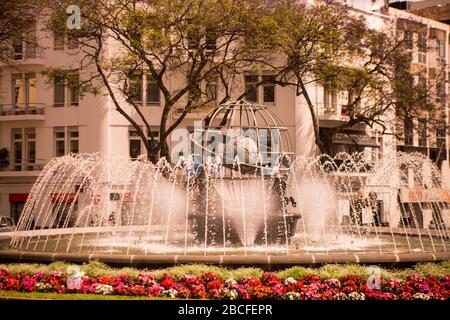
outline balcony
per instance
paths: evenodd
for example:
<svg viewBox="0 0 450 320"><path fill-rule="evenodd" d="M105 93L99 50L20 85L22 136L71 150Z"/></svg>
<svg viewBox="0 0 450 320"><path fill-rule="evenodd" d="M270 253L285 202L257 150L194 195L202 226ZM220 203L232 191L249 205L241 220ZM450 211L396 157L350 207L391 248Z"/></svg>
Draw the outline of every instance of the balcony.
<svg viewBox="0 0 450 320"><path fill-rule="evenodd" d="M26 46L18 45L11 48L8 61L0 61L0 67L10 66L12 61L14 65L26 66L31 67L40 67L46 65L44 48L40 47L33 47L27 48Z"/></svg>
<svg viewBox="0 0 450 320"><path fill-rule="evenodd" d="M0 105L0 121L7 121L30 120L41 121L45 120L45 108L43 104L37 103L32 103L28 104L18 104L14 105L8 104L4 104Z"/></svg>
<svg viewBox="0 0 450 320"><path fill-rule="evenodd" d="M324 127L334 127L339 125L343 122L348 121L348 111L346 105L340 104L329 104L325 105L324 103L317 103L318 117L320 121L320 125Z"/></svg>
<svg viewBox="0 0 450 320"><path fill-rule="evenodd" d="M188 113L185 117L185 119L201 120L199 119L201 119L208 114L208 112L212 110L215 106L216 105L211 103L205 106L203 106L192 111ZM179 107L175 106L173 114L172 112L172 117L173 119L177 119L183 112L184 111L184 107Z"/></svg>
<svg viewBox="0 0 450 320"><path fill-rule="evenodd" d="M38 176L45 165L45 160L41 159L37 159L33 161L24 160L19 162L14 162L6 161L2 163L0 161L0 177L10 177L25 176L23 177L32 176Z"/></svg>

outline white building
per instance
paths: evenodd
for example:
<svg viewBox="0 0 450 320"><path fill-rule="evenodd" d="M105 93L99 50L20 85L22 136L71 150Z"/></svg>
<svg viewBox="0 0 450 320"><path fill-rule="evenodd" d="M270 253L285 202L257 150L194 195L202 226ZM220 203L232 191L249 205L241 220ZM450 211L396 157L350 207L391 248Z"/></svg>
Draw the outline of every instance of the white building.
<svg viewBox="0 0 450 320"><path fill-rule="evenodd" d="M76 90L71 90L62 83L49 83L46 77L40 73L44 67L70 67L71 61L67 54L76 49L67 37L50 35L37 31L36 38L39 43L37 51L15 42L13 53L16 64L12 66L0 66L0 147L9 150L9 157L0 162L0 215L11 216L17 220L32 186L44 165L53 157L74 153L91 153L98 152L136 157L144 150L144 146L127 121L116 110L108 95L86 95L81 98ZM294 88L265 85L258 88L249 99L264 104L273 110L288 129L297 155L311 155L316 153L309 112L303 99L296 96ZM427 155L442 159L448 159L448 135L437 136L429 135L425 143L418 133L412 132L406 142L398 142L390 135L382 136L374 130L370 130L361 125L354 128L354 137L359 141L359 147L355 149L353 141L341 136L334 137L334 153L342 152L365 151L369 157L376 161L380 154L398 149L406 150L423 147ZM398 19L411 17L426 25L429 46L437 48L424 53L413 48L414 61L426 67L429 73L439 64L444 64L448 80L449 42L449 26L444 24L389 8L389 15L355 10L356 14L364 14L372 27L398 26ZM340 93L311 84L308 88L323 128L336 126L346 119L345 101ZM157 132L162 109L160 102L162 97L152 84L144 79L142 91L142 112L150 119L152 128ZM190 113L181 126L190 129L205 113ZM439 161L446 179L450 176L448 160ZM250 82L265 74L256 74L245 77L242 81ZM34 30L41 30L39 23ZM113 50L109 50L109 54L114 55ZM436 146L444 140L444 145Z"/></svg>

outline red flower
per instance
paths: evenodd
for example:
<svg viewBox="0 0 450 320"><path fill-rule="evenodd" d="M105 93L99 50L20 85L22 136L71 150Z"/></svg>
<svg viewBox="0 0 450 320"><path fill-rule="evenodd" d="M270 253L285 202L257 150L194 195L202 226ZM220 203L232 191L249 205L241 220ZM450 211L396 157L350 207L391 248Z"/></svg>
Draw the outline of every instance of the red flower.
<svg viewBox="0 0 450 320"><path fill-rule="evenodd" d="M168 289L172 287L175 283L174 279L169 275L168 274L164 274L162 279L161 284L164 288Z"/></svg>

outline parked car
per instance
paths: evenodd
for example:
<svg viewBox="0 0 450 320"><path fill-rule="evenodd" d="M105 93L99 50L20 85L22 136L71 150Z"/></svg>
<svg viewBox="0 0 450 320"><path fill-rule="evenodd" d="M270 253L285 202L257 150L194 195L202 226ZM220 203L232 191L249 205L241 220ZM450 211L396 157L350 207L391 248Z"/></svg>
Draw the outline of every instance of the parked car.
<svg viewBox="0 0 450 320"><path fill-rule="evenodd" d="M15 225L14 220L10 217L9 217L4 216L0 217L0 233L3 232L10 232L14 231L16 226Z"/></svg>

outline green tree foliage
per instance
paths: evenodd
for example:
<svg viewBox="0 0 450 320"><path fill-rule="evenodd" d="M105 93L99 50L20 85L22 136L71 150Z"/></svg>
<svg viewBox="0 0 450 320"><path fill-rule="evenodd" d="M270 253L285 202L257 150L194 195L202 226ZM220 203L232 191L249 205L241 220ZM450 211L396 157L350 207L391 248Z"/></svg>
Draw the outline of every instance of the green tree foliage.
<svg viewBox="0 0 450 320"><path fill-rule="evenodd" d="M79 63L74 69L83 72L83 78L79 83L83 91L108 92L116 108L135 128L144 143L149 158L155 161L159 156L169 158L167 138L189 113L200 108L211 107L212 100L205 87L205 82L214 80L218 85L221 102L236 98L244 98L251 88L242 88L242 77L245 72L258 70L273 74L272 78L265 77L253 87L260 86L269 81L285 86L294 86L298 95L304 97L313 119L317 144L323 152L330 152L332 134L361 123L371 127L378 126L383 131L391 130L396 113L410 118L433 109L428 85L415 85L406 38L397 34L391 25L381 32L368 27L365 19L338 1L317 0L313 2L289 0L83 0L75 1L82 10L81 29L67 30L66 23L67 15L65 11L74 1L64 0L56 2L47 0L51 17L49 27L52 31L67 32L77 39ZM347 94L347 120L337 127L320 134L317 109L309 95L307 86L315 83L329 86ZM135 98L139 92L131 79L145 71L155 82L162 95L162 112L159 120L160 142L148 141L146 131L151 132L150 122L142 112ZM51 77L62 74L60 70L49 69L45 72ZM175 85L168 80L175 75L184 81ZM138 123L144 123L144 130Z"/></svg>

